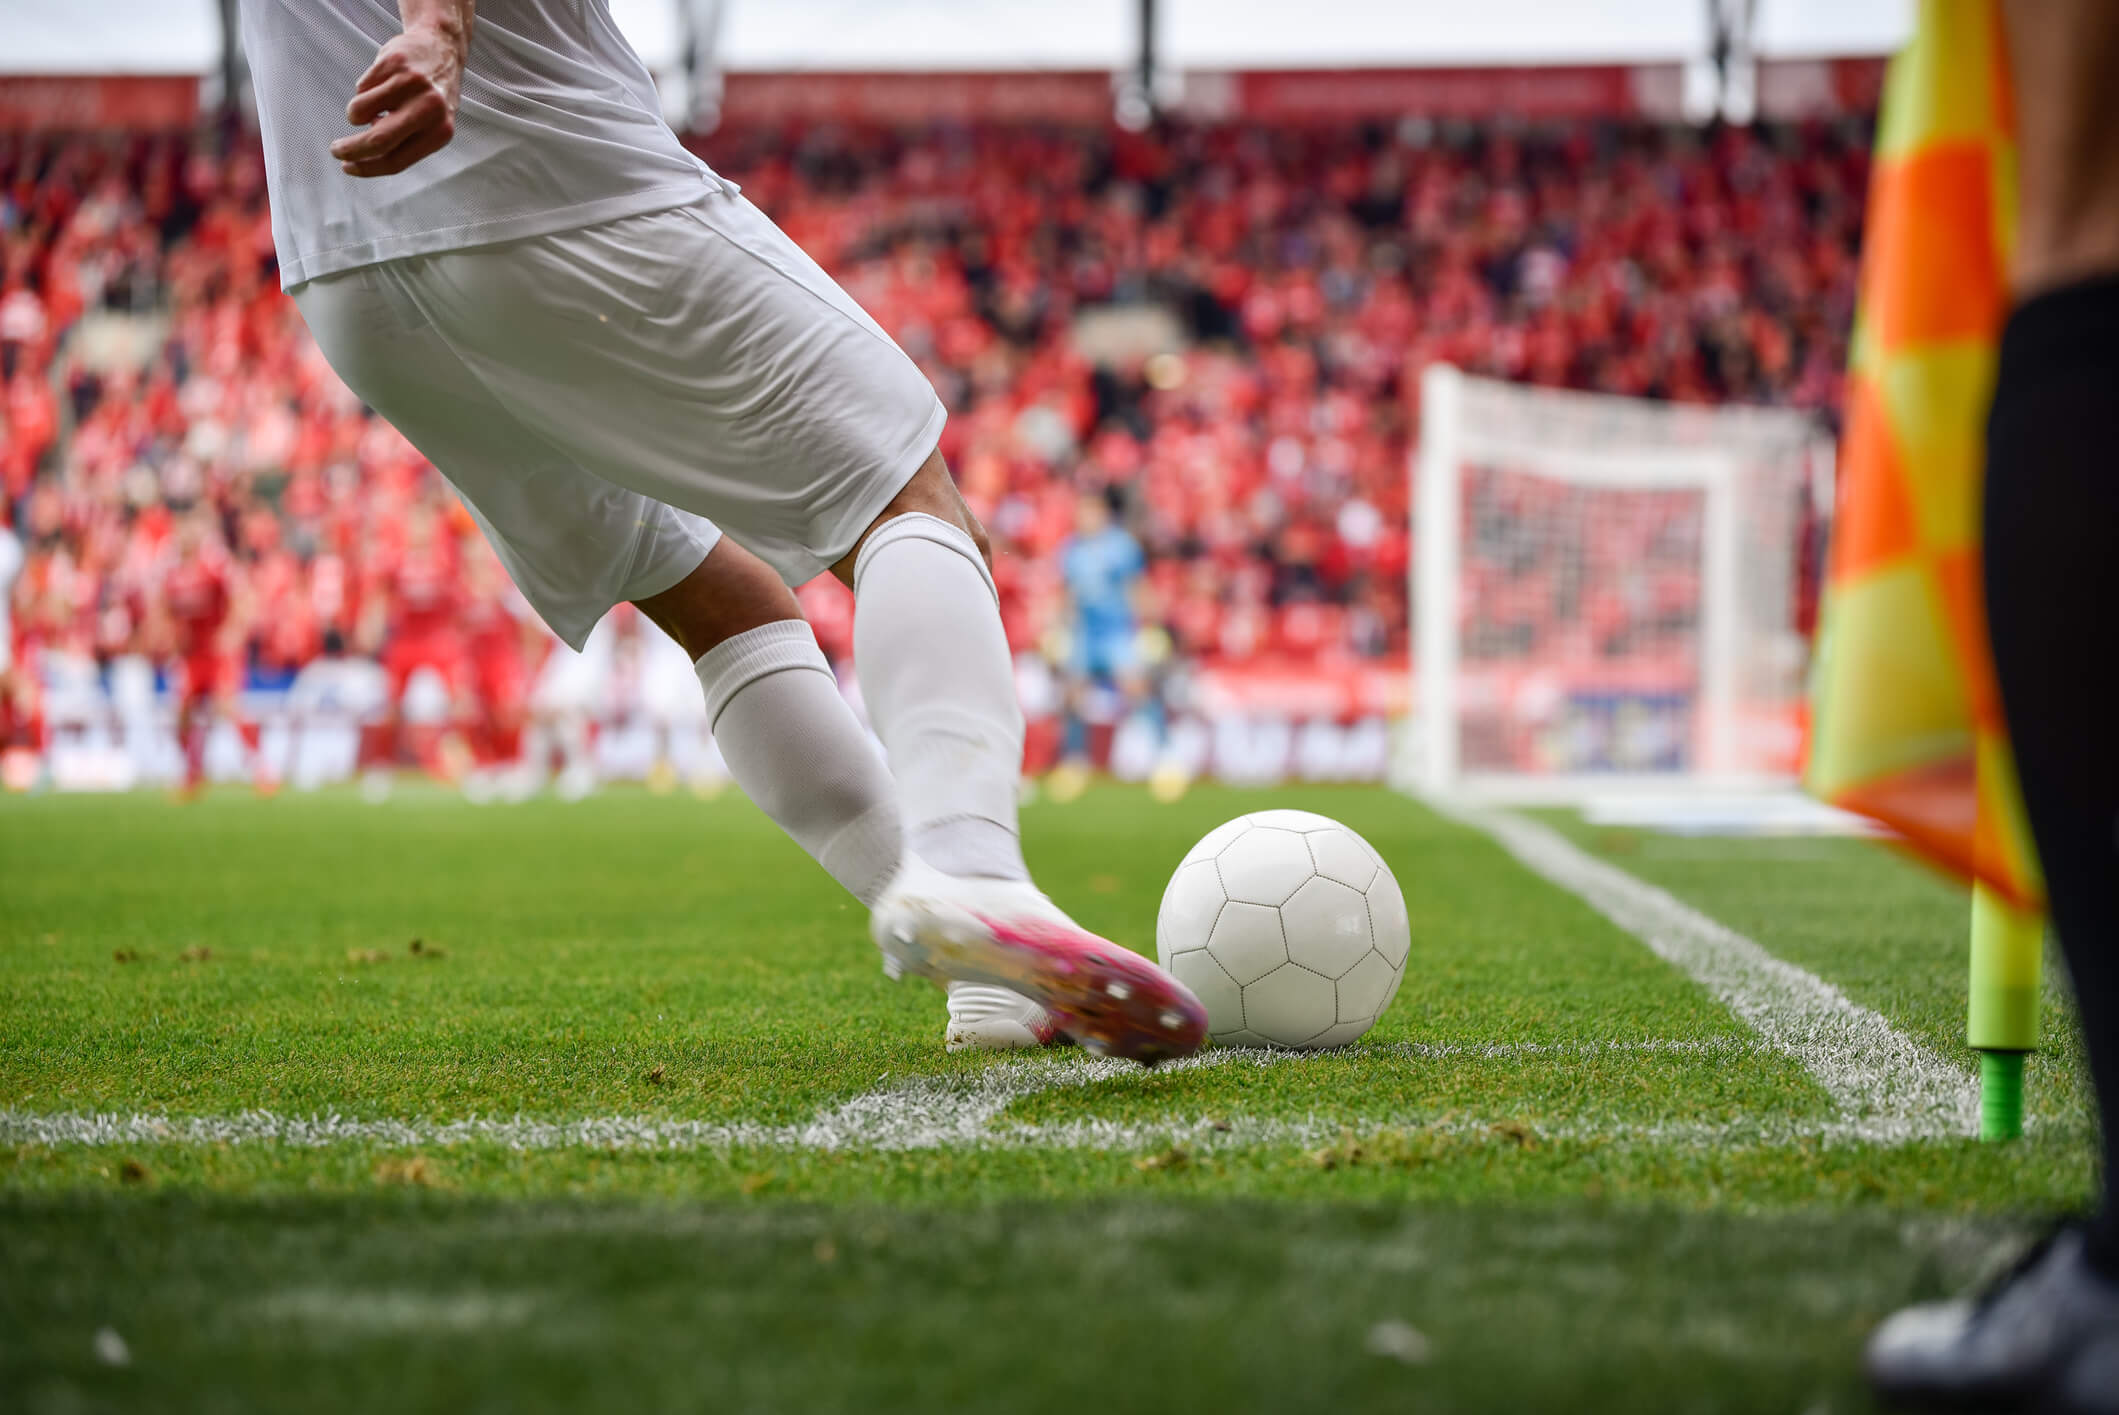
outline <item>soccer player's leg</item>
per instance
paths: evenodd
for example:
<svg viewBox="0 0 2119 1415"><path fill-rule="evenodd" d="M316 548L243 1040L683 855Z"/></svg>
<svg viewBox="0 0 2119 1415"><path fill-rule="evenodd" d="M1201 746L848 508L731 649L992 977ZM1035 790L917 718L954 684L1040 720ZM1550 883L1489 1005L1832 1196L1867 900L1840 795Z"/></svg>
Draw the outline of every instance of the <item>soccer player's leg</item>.
<svg viewBox="0 0 2119 1415"><path fill-rule="evenodd" d="M981 983L952 982L947 985L949 1011L944 1044L951 1051L1023 1049L1065 1044L1071 1040L1042 1006L1007 988ZM1061 760L1044 783L1049 798L1058 804L1075 800L1089 783L1088 707L1097 684L1099 645L1078 625L1072 640L1064 696L1065 708Z"/></svg>
<svg viewBox="0 0 2119 1415"><path fill-rule="evenodd" d="M1185 987L1146 959L1082 929L1032 884L1020 847L1016 808L1024 729L983 531L963 502L939 454L928 457L833 571L855 589L855 661L871 716L888 754L904 808L907 850L904 868L874 913L873 934L893 969L1004 990L1034 1003L1060 1031L1093 1050L1151 1061L1188 1054L1204 1039L1204 1009Z"/></svg>
<svg viewBox="0 0 2119 1415"><path fill-rule="evenodd" d="M212 695L215 716L233 726L243 747L254 790L261 795L272 795L279 789L280 773L263 748L263 736L260 723L243 710L242 696L246 674L241 654L229 653L218 656Z"/></svg>
<svg viewBox="0 0 2119 1415"><path fill-rule="evenodd" d="M527 709L528 683L521 656L511 653L488 651L475 656L471 675L476 712L474 739L478 764L489 772L507 771L520 761Z"/></svg>
<svg viewBox="0 0 2119 1415"><path fill-rule="evenodd" d="M0 790L27 791L41 778L46 744L46 728L35 675L19 658L8 669L0 669Z"/></svg>
<svg viewBox="0 0 2119 1415"><path fill-rule="evenodd" d="M949 1051L1030 1049L1063 1044L1070 1040L1044 1006L1014 990L988 982L953 977L944 981L948 1007L943 1043ZM1029 878L1012 827L1004 830L989 822L964 824L961 835L938 840L932 828L917 833L932 864L938 855L943 869L975 876L984 874L1019 882ZM896 504L923 504L926 509L918 512L963 532L980 558L980 573L990 575L990 551L984 533L955 490L937 456L930 457ZM861 601L856 597L856 664L876 656L860 648ZM849 555L836 570L851 586L858 556ZM951 851L960 843L969 848L970 858ZM864 685L878 672L862 668ZM1014 707L1012 683L1006 707ZM1016 746L1014 759L1020 763L1021 745Z"/></svg>
<svg viewBox="0 0 2119 1415"><path fill-rule="evenodd" d="M705 775L708 768L704 746L708 736L705 707L694 661L672 638L648 634L637 667L640 704L653 744L654 755L647 780L651 791L667 792L686 781L711 791Z"/></svg>
<svg viewBox="0 0 2119 1415"><path fill-rule="evenodd" d="M190 654L177 663L178 697L176 733L183 760L183 774L179 790L181 799L194 799L203 791L205 780L205 758L210 721L208 711L212 702L218 666L211 654Z"/></svg>
<svg viewBox="0 0 2119 1415"><path fill-rule="evenodd" d="M600 581L574 544L575 526L534 512L502 515L503 503L532 495L557 451L571 479L589 467L618 487L728 527L788 585L836 565L856 583L856 664L910 824L922 834L876 931L896 969L1009 987L1045 1005L1077 1039L1143 1058L1190 1052L1204 1037L1204 1011L1181 985L1138 956L1076 929L1027 882L1015 838L1014 796L1023 740L1010 660L977 533L935 452L946 414L915 364L803 253L742 198L725 193L683 208L512 244L371 268L370 280L417 289L406 301L477 382L481 405L501 408L525 467L470 487L425 435L361 385L403 380L395 359L339 372L454 480L484 522L507 525L502 558L529 598L571 643L563 602ZM324 312L314 290L353 279L357 272L304 286L296 298L312 322L378 322L373 300L346 300ZM699 666L709 692L751 670L745 653L735 648ZM764 635L760 657L809 658L784 628ZM717 741L739 779L738 755L725 703L715 709ZM788 767L814 775L847 767L814 753ZM572 584L552 585L541 539ZM461 418L434 417L432 436L445 441ZM629 599L640 603L677 583L678 574ZM611 559L616 576L636 575L638 559ZM398 329L376 329L376 348L387 350ZM435 395L406 387L408 410ZM321 328L318 341L338 366L342 362ZM914 858L922 847L948 862Z"/></svg>
<svg viewBox="0 0 2119 1415"><path fill-rule="evenodd" d="M394 635L382 649L383 691L379 710L361 723L356 766L361 776L363 797L375 803L388 799L393 775L401 755L404 700L413 674L419 665L408 644Z"/></svg>
<svg viewBox="0 0 2119 1415"><path fill-rule="evenodd" d="M549 779L561 799L578 800L593 792L597 784L593 722L597 706L605 696L607 664L590 642L586 652L562 658L556 653L537 695L537 718L531 755L538 767L529 780L531 794Z"/></svg>
<svg viewBox="0 0 2119 1415"><path fill-rule="evenodd" d="M691 573L665 591L634 600L641 610L691 656L707 703L707 718L735 782L842 886L872 907L898 870L901 845L899 811L889 774L854 716L790 591L766 564L731 540L722 538Z"/></svg>
<svg viewBox="0 0 2119 1415"><path fill-rule="evenodd" d="M264 784L257 726L245 719L240 710L242 666L238 657L211 648L186 654L178 664L179 689L176 730L185 768L178 794L183 799L194 799L204 790L207 746L216 721L225 721L236 729L262 789Z"/></svg>
<svg viewBox="0 0 2119 1415"><path fill-rule="evenodd" d="M2119 1411L2119 741L2111 712L2119 679L2090 626L2119 616L2119 481L2112 476L2111 449L2119 433L2119 9L2102 0L2049 0L2004 5L2016 104L2021 206L2013 282L2017 304L2004 332L1988 429L1984 516L1987 611L1997 674L2029 819L2048 887L2052 922L2073 978L2105 1147L2102 1206L2087 1226L2062 1230L1979 1298L1910 1309L1889 1320L1870 1341L1870 1379L1886 1402L1926 1408L2000 1408L2064 1412Z"/></svg>
<svg viewBox="0 0 2119 1415"><path fill-rule="evenodd" d="M475 731L477 713L470 656L459 638L452 635L438 637L425 650L426 665L442 686L446 697L440 729L432 735L430 747L423 746L421 761L428 771L448 783L460 783L476 763L470 741Z"/></svg>
<svg viewBox="0 0 2119 1415"><path fill-rule="evenodd" d="M454 782L467 764L459 734L466 709L468 670L460 643L452 634L424 632L394 637L386 661L392 696L395 730L390 755L399 761L408 758L429 776Z"/></svg>

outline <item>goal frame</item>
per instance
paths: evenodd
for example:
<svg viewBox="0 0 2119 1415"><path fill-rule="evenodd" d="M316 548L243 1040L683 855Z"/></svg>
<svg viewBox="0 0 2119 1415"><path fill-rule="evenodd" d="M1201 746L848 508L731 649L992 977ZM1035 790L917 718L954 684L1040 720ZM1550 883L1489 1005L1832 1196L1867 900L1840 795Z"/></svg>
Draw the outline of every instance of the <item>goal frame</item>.
<svg viewBox="0 0 2119 1415"><path fill-rule="evenodd" d="M1466 388L1482 384L1524 392L1518 386L1474 378L1447 364L1432 364L1421 375L1421 438L1414 459L1415 552L1410 577L1414 649L1412 785L1428 795L1503 803L1578 803L1592 796L1707 791L1748 794L1793 790L1795 776L1743 769L1736 758L1743 535L1740 483L1747 462L1741 447L1635 448L1619 451L1591 446L1556 448L1505 426L1471 426L1464 415ZM1525 773L1464 770L1461 758L1463 560L1460 535L1465 467L1473 463L1514 464L1574 485L1621 490L1697 489L1703 494L1700 597L1696 752L1692 766L1675 771ZM1812 494L1829 496L1829 443L1810 441ZM1634 405L1652 415L1668 406L1640 400L1555 392L1553 396Z"/></svg>

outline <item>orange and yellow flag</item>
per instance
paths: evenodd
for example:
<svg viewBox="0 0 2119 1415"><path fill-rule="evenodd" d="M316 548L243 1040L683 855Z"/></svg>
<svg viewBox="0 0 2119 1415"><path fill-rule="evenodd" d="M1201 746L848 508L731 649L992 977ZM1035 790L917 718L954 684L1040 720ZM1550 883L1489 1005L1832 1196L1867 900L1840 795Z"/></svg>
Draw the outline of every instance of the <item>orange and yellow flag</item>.
<svg viewBox="0 0 2119 1415"><path fill-rule="evenodd" d="M1983 614L1979 509L1984 425L2007 298L2006 274L2016 211L2013 118L1998 0L1922 0L1914 40L1891 64L1881 114L1849 382L1839 495L1812 688L1812 736L1806 784L1820 799L1883 821L1941 864L1990 884L2018 906L2038 908L2044 899L1996 691Z"/></svg>

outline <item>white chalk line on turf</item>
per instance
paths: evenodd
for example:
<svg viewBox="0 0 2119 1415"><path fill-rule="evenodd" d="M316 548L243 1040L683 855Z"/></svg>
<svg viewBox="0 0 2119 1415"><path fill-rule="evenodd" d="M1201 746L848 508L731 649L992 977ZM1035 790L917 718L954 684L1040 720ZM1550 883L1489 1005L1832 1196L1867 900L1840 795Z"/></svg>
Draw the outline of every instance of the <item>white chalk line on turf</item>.
<svg viewBox="0 0 2119 1415"><path fill-rule="evenodd" d="M561 1119L475 1116L444 1121L284 1115L262 1110L208 1116L0 1111L0 1143L61 1147L263 1145L303 1148L355 1145L416 1149L480 1146L517 1150L896 1152L978 1148L1147 1150L1173 1145L1205 1150L1317 1144L1389 1130L1519 1144L1531 1139L1617 1145L1719 1146L1874 1139L1867 1130L1832 1118L1639 1123L1617 1117L1578 1116L1562 1123L1465 1115L1454 1111L1391 1115L1271 1117L1201 1114L1139 1122L1092 1119L1043 1124L1007 1120L1003 1112L1015 1102L1047 1091L1140 1084L1148 1075L1132 1064L1078 1056L1010 1059L971 1071L907 1079L823 1110L807 1122L784 1125L615 1115ZM1361 1048L1346 1059L1394 1055L1420 1060L1592 1059L1636 1055L1739 1058L1778 1049L1756 1038L1722 1037L1705 1039L1501 1044L1391 1044ZM1165 1067L1158 1075L1223 1066L1276 1067L1319 1063L1334 1054L1217 1050Z"/></svg>
<svg viewBox="0 0 2119 1415"><path fill-rule="evenodd" d="M1433 809L1487 833L1525 867L1574 894L1707 989L1772 1047L1799 1062L1831 1098L1839 1114L1832 1131L1848 1138L1886 1143L1977 1134L1979 1097L1973 1077L1895 1029L1881 1014L1855 1003L1820 977L1770 954L1761 945L1683 903L1665 891L1584 852L1555 831L1520 816L1431 799Z"/></svg>

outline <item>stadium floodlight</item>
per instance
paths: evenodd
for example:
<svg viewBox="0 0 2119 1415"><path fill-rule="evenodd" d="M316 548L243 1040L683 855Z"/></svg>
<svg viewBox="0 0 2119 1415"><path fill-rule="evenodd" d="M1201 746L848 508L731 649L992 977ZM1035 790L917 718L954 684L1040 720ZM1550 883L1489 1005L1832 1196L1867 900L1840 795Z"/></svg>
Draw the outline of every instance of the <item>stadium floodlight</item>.
<svg viewBox="0 0 2119 1415"><path fill-rule="evenodd" d="M1566 802L1623 788L1777 789L1793 786L1802 743L1807 644L1798 619L1806 549L1826 505L1833 446L1809 417L1791 411L1736 407L1706 408L1511 385L1435 365L1423 374L1413 557L1415 745L1412 784L1430 793L1502 800Z"/></svg>

